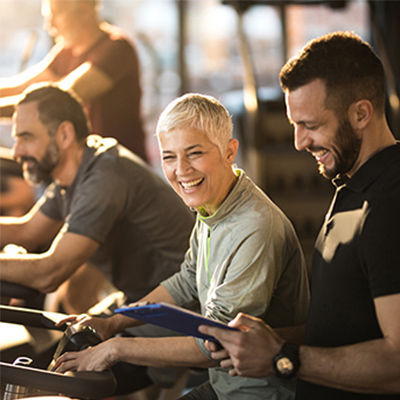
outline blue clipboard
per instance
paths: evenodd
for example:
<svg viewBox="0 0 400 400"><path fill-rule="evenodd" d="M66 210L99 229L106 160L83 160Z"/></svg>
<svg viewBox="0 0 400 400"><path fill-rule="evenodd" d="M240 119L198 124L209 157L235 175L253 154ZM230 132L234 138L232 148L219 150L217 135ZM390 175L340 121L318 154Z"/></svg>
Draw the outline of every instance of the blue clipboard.
<svg viewBox="0 0 400 400"><path fill-rule="evenodd" d="M114 313L119 313L147 323L156 325L173 330L185 335L200 338L218 343L217 339L211 336L200 333L198 330L198 325L206 325L213 326L225 329L237 330L237 328L230 327L226 324L205 317L200 314L172 305L165 303L146 303L137 303L131 306L116 309Z"/></svg>

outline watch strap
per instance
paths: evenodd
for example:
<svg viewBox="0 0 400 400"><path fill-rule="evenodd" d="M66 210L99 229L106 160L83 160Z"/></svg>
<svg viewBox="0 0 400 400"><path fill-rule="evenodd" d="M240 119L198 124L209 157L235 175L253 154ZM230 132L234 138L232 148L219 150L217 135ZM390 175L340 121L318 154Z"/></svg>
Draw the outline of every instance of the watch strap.
<svg viewBox="0 0 400 400"><path fill-rule="evenodd" d="M284 378L291 378L295 376L300 366L299 351L299 346L296 344L288 342L285 342L282 347L279 353L274 357L273 362L274 368L276 372L277 376Z"/></svg>

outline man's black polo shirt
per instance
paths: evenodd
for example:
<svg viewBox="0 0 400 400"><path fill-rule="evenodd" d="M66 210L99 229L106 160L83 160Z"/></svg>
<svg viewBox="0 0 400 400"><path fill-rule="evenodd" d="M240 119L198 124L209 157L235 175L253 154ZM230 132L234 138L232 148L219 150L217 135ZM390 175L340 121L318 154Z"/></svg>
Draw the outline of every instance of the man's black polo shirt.
<svg viewBox="0 0 400 400"><path fill-rule="evenodd" d="M357 343L382 337L374 306L374 298L391 294L400 293L400 144L395 144L372 156L347 182L337 179L334 183L337 188L335 195L316 242L313 259L311 302L306 334L306 344L313 346L331 347ZM373 399L400 398L400 394L396 396L370 395L346 392L299 381L296 399L306 400L353 399Z"/></svg>

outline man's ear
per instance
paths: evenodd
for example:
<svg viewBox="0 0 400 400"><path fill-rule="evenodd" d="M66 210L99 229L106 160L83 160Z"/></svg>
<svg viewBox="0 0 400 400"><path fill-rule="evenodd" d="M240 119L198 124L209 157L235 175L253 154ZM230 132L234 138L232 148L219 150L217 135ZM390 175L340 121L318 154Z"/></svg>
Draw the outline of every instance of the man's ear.
<svg viewBox="0 0 400 400"><path fill-rule="evenodd" d="M227 148L225 156L226 161L230 164L233 164L237 154L239 143L237 139L232 138L229 142Z"/></svg>
<svg viewBox="0 0 400 400"><path fill-rule="evenodd" d="M357 131L365 128L369 124L373 114L373 107L372 103L368 100L362 99L351 104L348 110L348 115L350 123L353 129Z"/></svg>
<svg viewBox="0 0 400 400"><path fill-rule="evenodd" d="M71 146L71 145L75 140L76 135L75 134L75 129L73 123L69 121L63 121L58 127L56 135L57 140L59 147L65 149Z"/></svg>

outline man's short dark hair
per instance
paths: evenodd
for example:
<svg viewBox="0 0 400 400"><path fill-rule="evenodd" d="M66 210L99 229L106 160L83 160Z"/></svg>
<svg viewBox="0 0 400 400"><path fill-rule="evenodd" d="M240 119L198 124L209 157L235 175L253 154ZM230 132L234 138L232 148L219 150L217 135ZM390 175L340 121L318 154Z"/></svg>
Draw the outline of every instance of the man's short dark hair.
<svg viewBox="0 0 400 400"><path fill-rule="evenodd" d="M368 99L377 111L383 113L385 101L385 83L383 65L369 44L352 32L336 32L319 37L311 41L303 48L298 57L290 59L282 68L280 74L280 81L282 89L292 91L316 79L320 79L326 84L327 94L325 101L327 108L333 109L338 112L345 112L353 102L363 99Z"/></svg>
<svg viewBox="0 0 400 400"><path fill-rule="evenodd" d="M70 91L65 91L56 85L52 84L41 84L32 86L25 91L23 97L18 104L19 105L31 102L37 102L39 117L41 121L47 128L50 135L54 135L60 123L65 121L69 121L73 124L78 142L82 142L89 134L89 125L81 102L77 96Z"/></svg>

